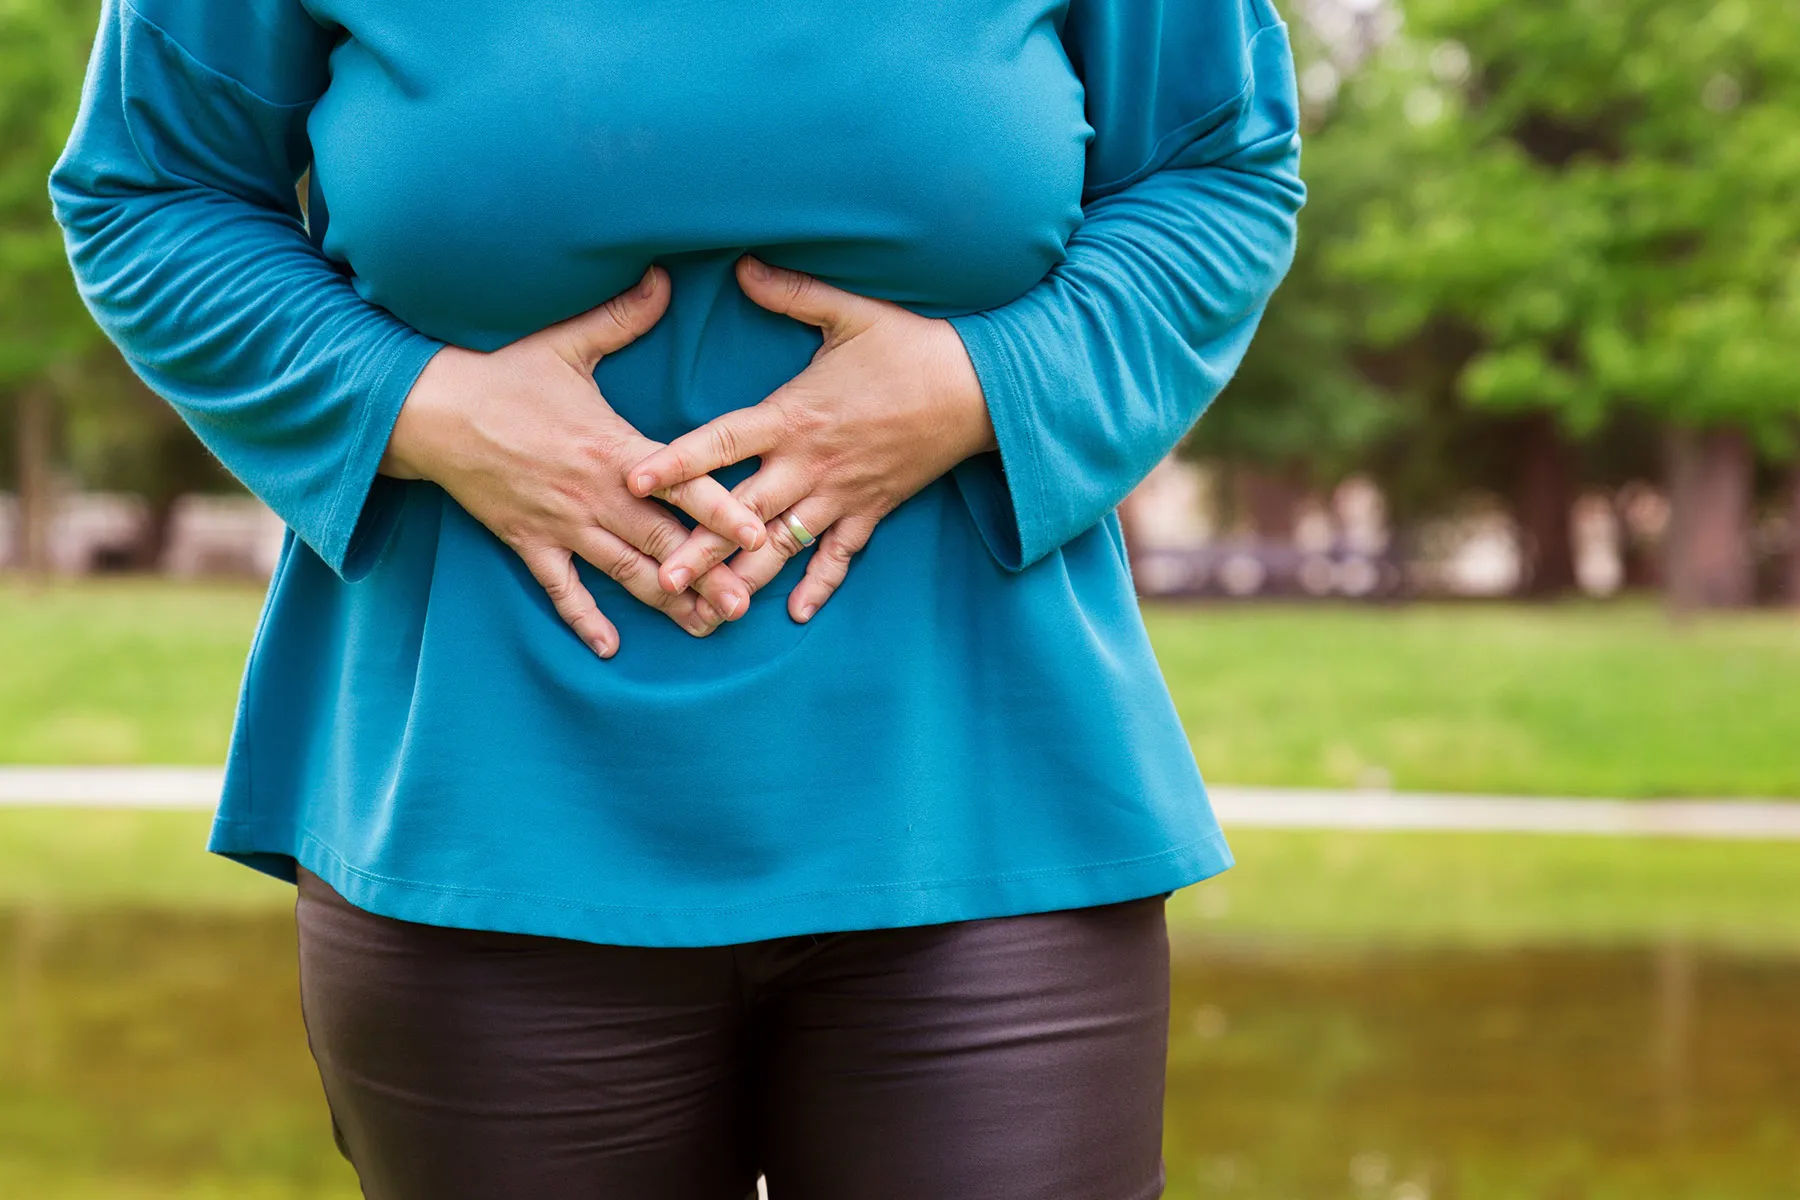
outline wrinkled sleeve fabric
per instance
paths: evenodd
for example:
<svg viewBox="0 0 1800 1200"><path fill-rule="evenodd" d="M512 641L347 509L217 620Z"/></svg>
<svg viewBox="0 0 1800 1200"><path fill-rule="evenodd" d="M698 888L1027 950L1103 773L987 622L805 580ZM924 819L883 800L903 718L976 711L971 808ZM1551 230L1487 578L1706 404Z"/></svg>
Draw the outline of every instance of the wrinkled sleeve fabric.
<svg viewBox="0 0 1800 1200"><path fill-rule="evenodd" d="M292 0L104 0L77 119L48 184L80 293L99 324L146 383L167 400L223 464L345 580L365 574L391 530L404 485L376 473L395 419L424 363L442 346L361 297L348 274L325 257L305 228L295 186L311 159L305 123L327 82L334 34Z"/></svg>
<svg viewBox="0 0 1800 1200"><path fill-rule="evenodd" d="M980 378L999 448L959 465L955 477L989 549L1006 570L1022 570L1102 521L1184 436L1237 369L1269 297L1291 263L1297 214L1303 202L1294 72L1286 28L1267 0L1073 0L1063 23L1063 43L1085 89L1088 142L1082 221L1068 242L1064 261L1019 300L953 320Z"/></svg>

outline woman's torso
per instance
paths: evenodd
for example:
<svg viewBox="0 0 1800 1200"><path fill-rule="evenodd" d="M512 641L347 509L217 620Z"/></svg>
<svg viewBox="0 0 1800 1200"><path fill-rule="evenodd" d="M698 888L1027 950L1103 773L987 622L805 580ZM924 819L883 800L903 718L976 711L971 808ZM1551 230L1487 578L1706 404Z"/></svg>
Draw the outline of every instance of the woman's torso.
<svg viewBox="0 0 1800 1200"><path fill-rule="evenodd" d="M743 618L698 641L585 567L589 589L622 632L618 658L598 661L563 626L515 556L433 484L409 483L397 526L368 577L348 584L290 539L252 656L215 849L247 856L292 853L359 905L403 919L632 943L706 943L1067 907L1165 891L1228 862L1139 618L1116 522L1106 521L1023 573L1006 572L988 552L956 485L943 478L886 518L833 601L804 627L783 611L799 562L771 583ZM467 7L317 0L315 14L346 29L313 117L315 230L368 296L429 335L489 349L609 298L657 260L672 273L673 304L652 333L602 363L596 377L610 404L660 440L766 395L804 368L819 333L753 306L738 292L730 264L743 251L935 314L1010 302L1052 269L1077 223L1087 125L1052 0L531 2Z"/></svg>

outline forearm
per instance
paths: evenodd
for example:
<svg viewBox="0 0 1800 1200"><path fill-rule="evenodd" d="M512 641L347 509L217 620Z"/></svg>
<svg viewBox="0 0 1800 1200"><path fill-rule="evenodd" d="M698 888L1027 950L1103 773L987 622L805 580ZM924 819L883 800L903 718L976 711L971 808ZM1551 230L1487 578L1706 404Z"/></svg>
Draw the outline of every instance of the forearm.
<svg viewBox="0 0 1800 1200"><path fill-rule="evenodd" d="M96 319L137 373L172 406L216 456L336 570L356 573L353 551L391 424L418 373L441 345L367 301L307 237L292 188L307 159L304 126L309 100L281 103L205 65L127 6L108 0L102 16L80 114L50 180L50 195L80 292ZM266 62L262 89L294 86L306 63Z"/></svg>

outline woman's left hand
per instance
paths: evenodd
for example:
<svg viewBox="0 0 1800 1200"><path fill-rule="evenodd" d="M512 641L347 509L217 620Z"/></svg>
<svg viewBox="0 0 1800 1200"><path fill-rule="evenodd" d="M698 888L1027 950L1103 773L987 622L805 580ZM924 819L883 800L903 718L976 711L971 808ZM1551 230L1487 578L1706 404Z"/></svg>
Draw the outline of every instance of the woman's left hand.
<svg viewBox="0 0 1800 1200"><path fill-rule="evenodd" d="M758 456L761 466L733 492L766 522L769 538L760 549L740 553L731 566L753 590L767 583L802 546L784 519L790 512L817 541L816 550L788 600L792 618L805 622L831 597L882 517L961 461L996 444L979 380L956 330L945 320L922 317L898 305L843 291L806 274L770 267L746 256L736 264L740 287L758 305L822 329L825 340L805 370L757 405L727 413L669 443L627 471L627 487L642 497ZM663 560L658 579L675 593L738 549L734 543L701 527Z"/></svg>

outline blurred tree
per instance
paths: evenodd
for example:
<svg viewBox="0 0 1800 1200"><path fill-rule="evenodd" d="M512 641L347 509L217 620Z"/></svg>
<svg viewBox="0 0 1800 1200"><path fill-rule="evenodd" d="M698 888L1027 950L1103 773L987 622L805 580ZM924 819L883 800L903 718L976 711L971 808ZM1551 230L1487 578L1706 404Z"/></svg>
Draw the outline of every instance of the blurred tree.
<svg viewBox="0 0 1800 1200"><path fill-rule="evenodd" d="M1786 569L1782 584L1785 597L1790 605L1800 607L1800 460L1790 465L1785 486L1785 518L1782 522L1786 537Z"/></svg>
<svg viewBox="0 0 1800 1200"><path fill-rule="evenodd" d="M95 19L95 5L87 0L15 0L0 5L0 391L12 413L15 482L20 495L25 566L31 570L44 566L55 421L55 376L101 340L73 287L59 232L50 215L46 179L66 136L77 102Z"/></svg>
<svg viewBox="0 0 1800 1200"><path fill-rule="evenodd" d="M137 377L110 343L104 343L60 375L65 459L75 477L85 486L137 494L146 502L149 518L142 538L132 549L130 567L154 568L165 547L175 504L180 497L195 492L241 491L241 486L180 419L176 411Z"/></svg>
<svg viewBox="0 0 1800 1200"><path fill-rule="evenodd" d="M174 501L184 492L233 486L229 477L165 403L149 391L101 336L78 298L48 203L47 178L74 116L96 18L93 0L18 0L0 6L0 214L0 391L10 396L14 475L24 510L26 564L42 566L53 463L61 462L86 486L134 492L146 498L152 516L147 537L135 552L142 565L151 565L160 553Z"/></svg>
<svg viewBox="0 0 1800 1200"><path fill-rule="evenodd" d="M1354 288L1323 270L1323 250L1346 236L1360 193L1358 172L1314 164L1340 148L1322 137L1308 149L1308 178L1315 180L1303 215L1294 265L1272 303L1239 371L1183 447L1186 455L1217 462L1223 469L1222 501L1232 514L1265 537L1285 538L1291 535L1298 502L1367 466L1375 447L1407 417L1407 406L1399 396L1374 384L1357 368L1355 314L1361 301Z"/></svg>
<svg viewBox="0 0 1800 1200"><path fill-rule="evenodd" d="M1294 501L1355 473L1372 475L1386 494L1390 518L1403 540L1420 523L1464 508L1472 492L1484 494L1515 510L1526 530L1542 529L1529 578L1532 588L1552 594L1574 583L1567 515L1580 468L1551 420L1464 404L1458 382L1483 343L1474 327L1456 311L1423 309L1403 331L1382 320L1389 281L1345 271L1336 260L1359 236L1365 212L1391 202L1418 173L1442 169L1440 149L1415 135L1391 104L1338 101L1341 81L1364 70L1366 57L1395 34L1394 10L1333 0L1296 1L1293 19L1307 127L1304 170L1310 189L1295 264L1272 303L1239 373L1184 449L1222 467L1226 485L1220 498L1239 520L1265 536L1284 536L1291 530Z"/></svg>
<svg viewBox="0 0 1800 1200"><path fill-rule="evenodd" d="M1565 438L1591 436L1625 407L1649 412L1665 429L1672 516L1663 575L1676 608L1737 604L1750 599L1749 525L1755 453L1790 462L1800 410L1800 63L1800 4L1779 0L1411 0L1407 34L1384 47L1375 66L1350 81L1347 104L1409 143L1408 170L1360 209L1355 235L1330 250L1327 264L1365 286L1371 337L1398 345L1443 322L1467 327L1476 343L1454 384L1460 396L1481 409L1529 414L1521 489L1547 537L1567 508L1570 463Z"/></svg>
<svg viewBox="0 0 1800 1200"><path fill-rule="evenodd" d="M1183 447L1184 456L1216 463L1222 475L1219 499L1228 520L1247 525L1260 536L1284 539L1291 536L1299 502L1368 467L1377 447L1417 419L1401 390L1375 384L1358 366L1359 314L1364 302L1358 285L1326 269L1326 250L1352 235L1358 208L1384 192L1407 146L1378 125L1339 131L1349 121L1332 103L1343 74L1353 70L1386 33L1369 5L1359 10L1328 4L1289 14L1300 77L1309 201L1302 211L1294 264L1272 301L1238 372Z"/></svg>

